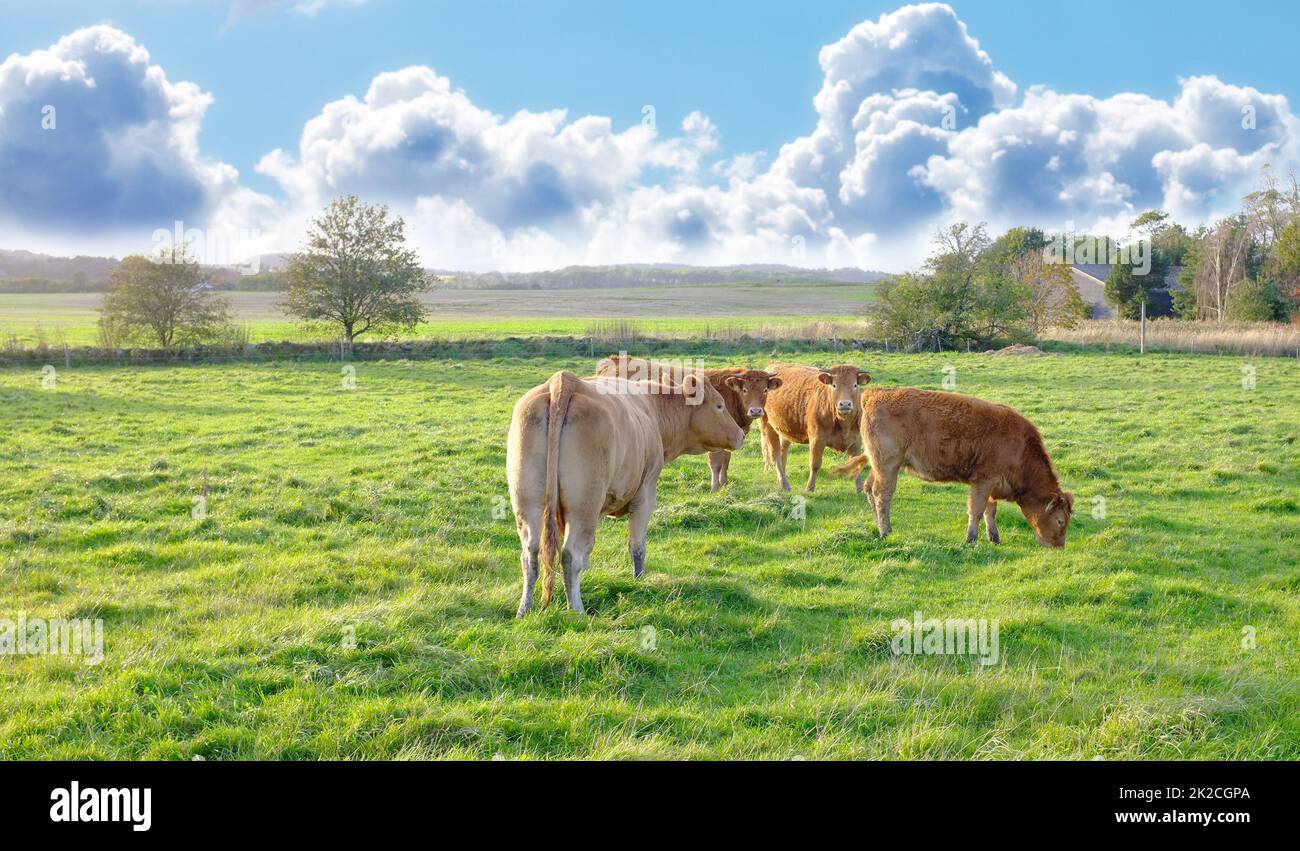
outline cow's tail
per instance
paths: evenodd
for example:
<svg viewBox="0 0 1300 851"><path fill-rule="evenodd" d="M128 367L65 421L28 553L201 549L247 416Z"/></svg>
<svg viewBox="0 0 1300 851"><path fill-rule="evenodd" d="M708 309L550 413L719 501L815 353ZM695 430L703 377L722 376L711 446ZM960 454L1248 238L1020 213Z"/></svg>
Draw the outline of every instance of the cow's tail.
<svg viewBox="0 0 1300 851"><path fill-rule="evenodd" d="M556 570L555 563L560 541L563 519L558 490L558 461L560 432L563 426L578 378L572 372L560 371L552 376L548 383L549 399L549 417L547 435L547 451L545 469L545 499L540 546L540 556L543 573L542 591L539 600L539 605L543 610L548 606L553 592Z"/></svg>
<svg viewBox="0 0 1300 851"><path fill-rule="evenodd" d="M870 464L869 458L865 454L861 454L851 459L846 463L835 468L830 472L834 476L855 476Z"/></svg>

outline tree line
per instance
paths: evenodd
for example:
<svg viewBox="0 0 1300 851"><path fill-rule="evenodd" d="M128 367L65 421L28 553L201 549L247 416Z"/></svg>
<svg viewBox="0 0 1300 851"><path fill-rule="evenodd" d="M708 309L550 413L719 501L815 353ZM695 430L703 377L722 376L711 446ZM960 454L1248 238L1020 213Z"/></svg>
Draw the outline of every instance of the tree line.
<svg viewBox="0 0 1300 851"><path fill-rule="evenodd" d="M993 240L984 225L955 224L937 233L934 250L918 271L887 279L869 310L878 333L898 348L927 351L1028 342L1049 327L1072 327L1090 314L1064 256L1108 265L1103 296L1121 318L1170 316L1189 320L1283 322L1300 319L1300 184L1293 173L1285 184L1265 169L1262 188L1245 196L1240 211L1190 231L1159 210L1145 211L1130 224L1143 246L1141 264L1109 238L1075 234L1048 235L1036 228L1014 228Z"/></svg>

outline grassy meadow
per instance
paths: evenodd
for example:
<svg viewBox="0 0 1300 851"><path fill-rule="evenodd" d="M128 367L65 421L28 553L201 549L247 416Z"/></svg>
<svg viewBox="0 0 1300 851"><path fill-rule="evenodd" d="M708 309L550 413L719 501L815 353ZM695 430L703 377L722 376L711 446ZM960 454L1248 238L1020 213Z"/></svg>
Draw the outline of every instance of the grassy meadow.
<svg viewBox="0 0 1300 851"><path fill-rule="evenodd" d="M554 358L360 362L354 390L345 389L337 361L60 369L50 389L35 369L1 368L0 617L103 618L106 659L93 666L74 656L0 656L0 759L23 758L1069 758L1300 758L1300 363L1289 359L1080 353L1032 359L963 355L853 355L881 383L936 387L952 365L959 391L1013 404L1038 423L1078 509L1066 550L1040 549L1015 506L1001 508L1002 547L964 545L965 489L902 479L894 506L895 535L880 541L851 482L826 478L799 513L762 465L756 433L732 462L730 487L710 495L706 460L683 457L666 468L650 533L646 579L633 580L622 520L604 520L583 589L589 617L568 613L561 592L549 610L514 621L519 592L518 544L505 495L504 440L515 398L562 367L589 372L592 362ZM968 656L893 656L891 620L923 616L998 621L1001 658L989 667ZM806 474L806 448L791 451L791 480ZM1254 367L1254 390L1243 386L1243 366ZM764 355L730 359L762 366ZM207 516L192 516L204 493Z"/></svg>
<svg viewBox="0 0 1300 851"><path fill-rule="evenodd" d="M849 322L858 319L875 290L874 284L757 283L747 284L548 290L435 290L421 296L428 309L428 320L396 335L403 339L493 339L504 333L526 336L581 336L612 320L628 320L644 333L694 336L804 325L818 321ZM28 347L42 343L53 347L97 345L100 293L36 294L0 294L0 343ZM310 342L337 337L337 329L297 322L283 313L281 292L233 292L223 294L230 302L233 320L245 328L250 342Z"/></svg>

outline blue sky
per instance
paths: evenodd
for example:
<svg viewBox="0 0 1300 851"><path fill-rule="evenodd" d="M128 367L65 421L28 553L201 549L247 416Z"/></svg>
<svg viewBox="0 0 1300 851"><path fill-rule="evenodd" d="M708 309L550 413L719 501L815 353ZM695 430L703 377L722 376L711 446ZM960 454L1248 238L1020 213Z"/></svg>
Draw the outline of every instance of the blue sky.
<svg viewBox="0 0 1300 851"><path fill-rule="evenodd" d="M21 237L39 245L133 250L143 228L181 214L201 227L236 227L290 244L312 207L337 189L387 200L411 219L428 262L481 267L614 260L795 260L902 267L923 253L926 235L945 218L976 216L999 225L1038 216L1046 226L1116 224L1134 209L1164 205L1184 219L1204 219L1226 210L1264 161L1289 167L1300 65L1290 60L1300 12L1289 3L1238 3L1227 17L1206 2L1096 2L1048 7L1040 2L956 2L948 12L925 8L879 29L922 41L878 68L885 41L850 54L836 73L850 82L852 102L819 112L812 99L834 78L818 63L819 49L904 7L900 2L587 2L328 0L305 12L295 2L171 0L77 2L0 0L0 56L28 57L82 28L104 24L129 38L172 85L188 82L211 97L198 120L180 122L134 175L159 189L115 188L86 169L116 160L100 146L77 155L75 145L38 159L42 172L66 167L67 187L18 180L0 191L0 221L27 193L48 221L19 223ZM437 129L438 99L413 95L406 107L361 115L365 140L325 134L319 169L299 146L308 122L345 97L363 98L377 76L414 67L430 69L416 88L461 90L474 110L507 121L519 111L565 110L564 120L543 134L557 150L530 159L515 149L535 139L522 125L501 131L513 141L488 155L462 125L450 146ZM576 154L562 128L587 115L608 118L608 137L583 136ZM1237 138L1219 131L1236 119L1239 103L1256 110L1258 135ZM30 146L0 139L0 167L17 176ZM466 173L428 165L449 152L471 152ZM60 216L77 186L107 199ZM1117 132L1133 150L1117 163L1097 154ZM655 140L634 138L646 103L657 110ZM12 73L0 99L8 115L26 101ZM851 126L863 103L875 104L874 137ZM172 162L177 136L194 131L198 148ZM114 106L106 105L100 135L124 133ZM401 129L406 159L395 161L385 122ZM1036 178L1029 189L1000 186L995 173L1005 166L1005 179ZM441 250L437 234L452 234L471 250ZM69 126L86 111L70 100L59 120ZM803 139L808 150L780 162L782 148ZM952 19L965 25L971 42L952 42ZM1122 101L1130 94L1168 105L1170 111ZM1059 131L1084 137L1099 126L1091 142L1061 143ZM1008 143L1038 134L1051 149ZM182 91L158 108L168 113L190 96ZM958 115L955 127L941 125L946 104ZM1163 123L1181 123L1174 139L1159 129ZM1092 105L1061 102L1067 95L1088 97ZM263 161L276 148L284 153L277 166ZM134 97L100 85L101 96ZM1184 80L1213 80L1189 91ZM587 150L608 143L614 154ZM1054 96L1034 98L1035 85Z"/></svg>

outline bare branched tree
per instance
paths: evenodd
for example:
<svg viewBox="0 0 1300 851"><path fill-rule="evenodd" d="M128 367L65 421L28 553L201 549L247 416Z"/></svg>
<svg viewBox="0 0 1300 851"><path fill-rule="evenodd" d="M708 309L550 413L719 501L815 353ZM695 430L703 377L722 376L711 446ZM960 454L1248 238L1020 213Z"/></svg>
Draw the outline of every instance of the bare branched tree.
<svg viewBox="0 0 1300 851"><path fill-rule="evenodd" d="M1011 265L1012 278L1028 293L1028 310L1026 321L1031 332L1036 336L1049 327L1073 327L1086 316L1087 309L1072 275L1070 265L1049 260L1042 251L1029 251L1014 260Z"/></svg>

